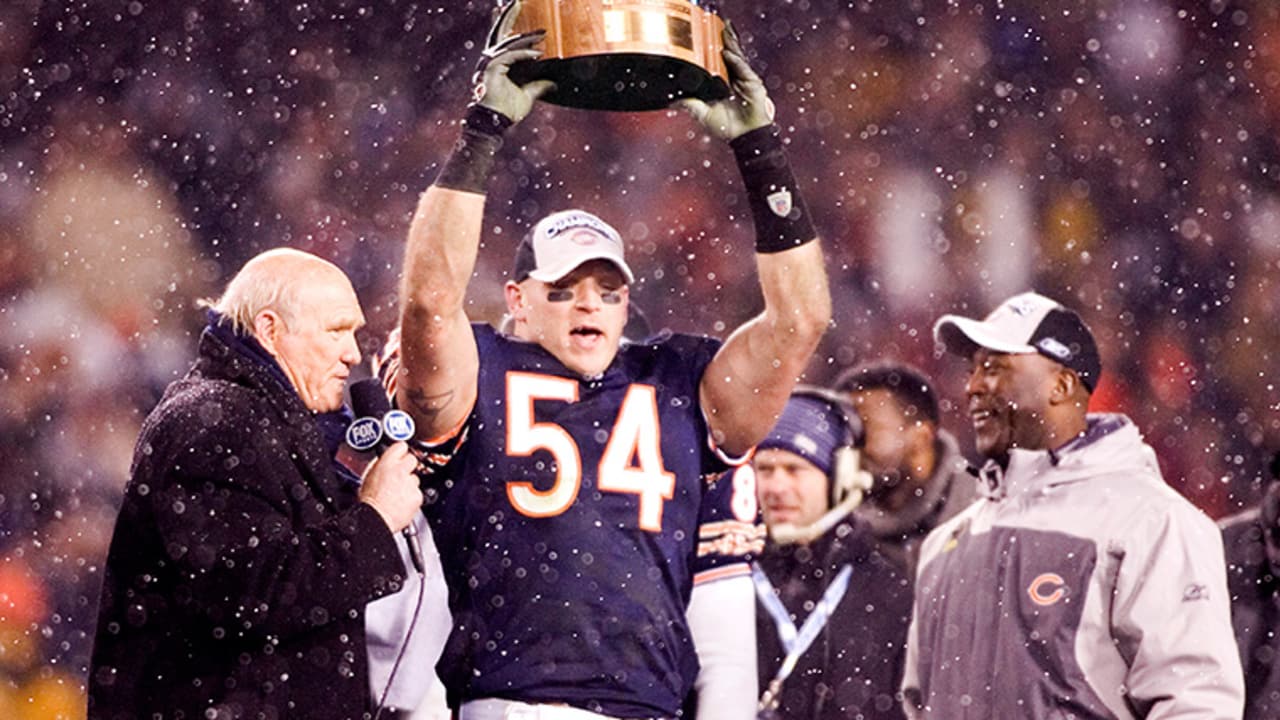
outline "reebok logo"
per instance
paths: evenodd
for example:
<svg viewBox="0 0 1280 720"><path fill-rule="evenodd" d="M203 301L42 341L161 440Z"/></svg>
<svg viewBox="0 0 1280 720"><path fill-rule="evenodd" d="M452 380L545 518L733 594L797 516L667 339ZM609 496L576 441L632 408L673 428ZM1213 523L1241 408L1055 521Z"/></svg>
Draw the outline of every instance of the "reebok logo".
<svg viewBox="0 0 1280 720"><path fill-rule="evenodd" d="M1183 602L1188 602L1209 599L1209 592L1207 584L1193 583L1184 588L1183 598Z"/></svg>
<svg viewBox="0 0 1280 720"><path fill-rule="evenodd" d="M1038 341L1036 345L1039 349L1061 360L1066 360L1070 358L1072 354L1071 350L1067 346L1055 339L1050 337L1046 337Z"/></svg>

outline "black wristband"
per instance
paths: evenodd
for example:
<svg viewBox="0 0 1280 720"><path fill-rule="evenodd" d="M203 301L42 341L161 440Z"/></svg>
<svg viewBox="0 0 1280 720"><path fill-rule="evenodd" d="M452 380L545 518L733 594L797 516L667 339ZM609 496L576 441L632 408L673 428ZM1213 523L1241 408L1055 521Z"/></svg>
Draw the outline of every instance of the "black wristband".
<svg viewBox="0 0 1280 720"><path fill-rule="evenodd" d="M756 230L756 252L764 254L774 253L800 246L815 239L816 234L807 209L800 194L776 126L771 125L745 133L730 142L743 179Z"/></svg>
<svg viewBox="0 0 1280 720"><path fill-rule="evenodd" d="M514 124L511 119L487 107L473 104L469 108L463 120L461 133L452 153L441 170L435 182L437 186L466 192L483 193L485 183L494 165L496 154L502 145L504 133Z"/></svg>

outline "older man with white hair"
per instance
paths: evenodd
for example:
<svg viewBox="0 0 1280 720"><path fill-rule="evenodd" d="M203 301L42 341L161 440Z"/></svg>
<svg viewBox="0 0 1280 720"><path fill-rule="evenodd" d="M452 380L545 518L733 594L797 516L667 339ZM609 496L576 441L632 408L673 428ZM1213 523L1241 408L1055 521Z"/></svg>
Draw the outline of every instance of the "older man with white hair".
<svg viewBox="0 0 1280 720"><path fill-rule="evenodd" d="M412 473L415 462L402 443L391 447L367 469L362 483L345 482L334 458L338 441L324 428L337 427L349 368L361 361L355 335L365 318L346 274L329 262L297 250L277 249L251 259L211 307L195 363L186 377L171 384L142 429L108 557L88 687L90 718L358 718L372 710L365 649L364 610L368 602L398 590L408 573L393 538L418 512L423 498Z"/></svg>

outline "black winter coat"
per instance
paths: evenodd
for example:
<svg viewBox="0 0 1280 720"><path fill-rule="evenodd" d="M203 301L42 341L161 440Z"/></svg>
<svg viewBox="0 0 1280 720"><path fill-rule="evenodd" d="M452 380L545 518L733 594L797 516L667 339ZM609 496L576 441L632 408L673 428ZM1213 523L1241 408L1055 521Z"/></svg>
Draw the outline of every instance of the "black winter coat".
<svg viewBox="0 0 1280 720"><path fill-rule="evenodd" d="M337 720L362 717L371 708L364 629L364 605L399 588L406 571L390 531L375 509L357 501L352 486L338 481L318 423L277 368L254 357L249 345L222 329L205 329L196 363L185 379L173 383L143 426L108 557L88 685L90 718L103 720L239 718Z"/></svg>
<svg viewBox="0 0 1280 720"><path fill-rule="evenodd" d="M1243 720L1272 720L1280 716L1280 578L1273 574L1264 537L1265 529L1256 508L1221 521L1232 608L1232 621L1246 680L1246 707Z"/></svg>
<svg viewBox="0 0 1280 720"><path fill-rule="evenodd" d="M899 569L873 549L875 540L865 522L851 517L809 545L778 545L769 540L759 562L799 630L843 565L853 565L849 586L823 631L803 655L783 686L777 716L786 720L903 719L899 694L907 633L912 609L911 585ZM768 688L785 655L774 620L757 600L758 671L761 693Z"/></svg>

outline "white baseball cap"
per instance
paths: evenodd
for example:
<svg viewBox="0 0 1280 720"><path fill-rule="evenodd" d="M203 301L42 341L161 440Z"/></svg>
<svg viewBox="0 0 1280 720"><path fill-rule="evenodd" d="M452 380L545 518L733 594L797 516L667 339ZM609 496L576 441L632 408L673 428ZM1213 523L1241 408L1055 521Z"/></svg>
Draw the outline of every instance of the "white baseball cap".
<svg viewBox="0 0 1280 720"><path fill-rule="evenodd" d="M513 280L518 283L528 278L550 283L558 281L586 262L593 260L606 260L612 263L622 272L628 284L634 283L634 275L624 259L624 245L619 233L611 226L593 214L580 210L566 210L554 213L540 220L521 241L516 253Z"/></svg>
<svg viewBox="0 0 1280 720"><path fill-rule="evenodd" d="M1096 388L1101 370L1101 362L1096 343L1091 332L1077 313L1049 298L1034 292L1026 292L1007 299L981 321L952 314L945 315L938 319L933 330L935 340L952 353L969 357L980 347L1008 354L1041 354L1076 372L1089 390Z"/></svg>

